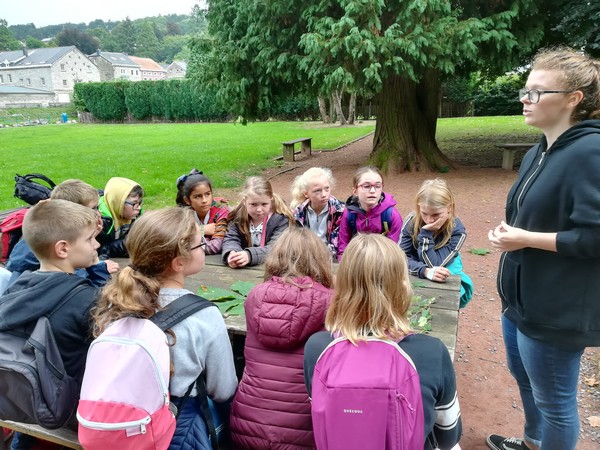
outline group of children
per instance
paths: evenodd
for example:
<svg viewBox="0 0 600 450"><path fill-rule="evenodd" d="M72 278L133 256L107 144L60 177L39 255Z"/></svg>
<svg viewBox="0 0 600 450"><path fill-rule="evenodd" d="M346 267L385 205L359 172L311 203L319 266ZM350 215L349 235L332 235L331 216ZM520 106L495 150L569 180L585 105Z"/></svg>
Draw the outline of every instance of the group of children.
<svg viewBox="0 0 600 450"><path fill-rule="evenodd" d="M112 178L98 204L88 199L58 199L58 187L51 200L31 207L24 224L24 240L40 263L39 270L21 275L0 299L0 330L34 319L52 309L53 302L41 308L30 307L32 297L56 290L55 298L66 296L81 284L76 306L71 300L58 306L61 321L55 332L68 373L78 380L82 379L90 328L96 337L118 318L130 315L142 317L189 293L184 287L185 277L202 271L205 254L222 253L223 263L235 268L265 263L265 282L252 289L245 303L247 334L244 353L246 366L238 387L232 351L224 321L216 308L207 308L193 314L169 330L175 338L170 350L173 369L169 388L172 400L190 397L182 407L170 448L205 448L207 431L193 382L204 373L207 395L222 408L231 403L231 438L236 448L311 448L315 447L309 398L316 360L333 336L344 336L357 345L368 336L395 340L412 359L421 378L425 421L424 449L451 449L460 439L461 427L453 367L447 350L439 340L425 335L410 335L407 313L412 295L408 273L442 283L453 272L465 279L459 253L466 236L464 227L455 214L454 200L444 180L425 181L417 196L415 213L403 224L392 195L383 191L383 175L375 167L362 167L354 177L352 194L345 205L330 194L334 181L329 169L313 168L296 178L292 187L292 210L262 177L250 177L245 184L240 203L232 211L215 200L209 179L196 170L178 180L177 206L140 214L144 192L139 184L124 178ZM99 263L99 258L129 256L132 263L101 283L69 275ZM334 278L331 259L341 262ZM16 439L12 448L30 448ZM473 293L465 288L465 305Z"/></svg>

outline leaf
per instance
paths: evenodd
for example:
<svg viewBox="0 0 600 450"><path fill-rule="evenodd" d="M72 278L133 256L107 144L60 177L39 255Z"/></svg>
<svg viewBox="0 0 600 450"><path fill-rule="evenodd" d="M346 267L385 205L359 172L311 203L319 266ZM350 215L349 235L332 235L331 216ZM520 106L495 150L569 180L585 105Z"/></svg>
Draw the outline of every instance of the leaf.
<svg viewBox="0 0 600 450"><path fill-rule="evenodd" d="M228 311L227 312L228 315L240 315L244 314L244 305L243 300L242 302L238 304L239 305L233 307Z"/></svg>
<svg viewBox="0 0 600 450"><path fill-rule="evenodd" d="M590 376L592 377L584 378L584 381L588 386L592 387L600 385L600 381L599 381L594 377L596 376Z"/></svg>
<svg viewBox="0 0 600 450"><path fill-rule="evenodd" d="M600 416L591 416L587 418L589 425L596 428L600 427Z"/></svg>
<svg viewBox="0 0 600 450"><path fill-rule="evenodd" d="M472 254L475 255L484 256L490 253L491 251L491 250L484 248L472 248L468 251Z"/></svg>
<svg viewBox="0 0 600 450"><path fill-rule="evenodd" d="M199 295L209 300L214 301L221 301L235 299L240 297L230 290L209 286L201 285L198 292Z"/></svg>
<svg viewBox="0 0 600 450"><path fill-rule="evenodd" d="M229 310L234 308L240 304L240 302L241 302L243 306L243 299L237 299L221 302L217 302L215 303L223 315L224 314L228 312L228 310Z"/></svg>
<svg viewBox="0 0 600 450"><path fill-rule="evenodd" d="M248 297L247 296L252 288L256 286L256 284L251 282L243 281L237 281L230 286L231 290L238 293L244 297Z"/></svg>

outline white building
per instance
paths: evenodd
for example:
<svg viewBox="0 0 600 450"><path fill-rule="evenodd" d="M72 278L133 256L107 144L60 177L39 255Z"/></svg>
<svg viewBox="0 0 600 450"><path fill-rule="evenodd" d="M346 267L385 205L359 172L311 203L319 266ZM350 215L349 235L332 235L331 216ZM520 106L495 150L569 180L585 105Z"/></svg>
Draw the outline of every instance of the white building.
<svg viewBox="0 0 600 450"><path fill-rule="evenodd" d="M45 92L52 95L53 101L47 103L71 103L75 84L81 82L95 82L100 81L100 75L96 66L81 52L74 46L67 47L45 48L18 51L0 52L0 87L7 87L14 86L28 88L20 92L19 99L27 101L18 103L39 104L39 94ZM0 92L0 106L9 106L15 102L10 98L5 98L6 90ZM27 97L26 93L30 89L33 97ZM48 106L44 100L41 106Z"/></svg>
<svg viewBox="0 0 600 450"><path fill-rule="evenodd" d="M119 80L140 81L142 80L141 69L140 65L131 60L127 54L112 52L104 52L98 49L96 52L88 56L92 62L96 65L100 73L101 81Z"/></svg>

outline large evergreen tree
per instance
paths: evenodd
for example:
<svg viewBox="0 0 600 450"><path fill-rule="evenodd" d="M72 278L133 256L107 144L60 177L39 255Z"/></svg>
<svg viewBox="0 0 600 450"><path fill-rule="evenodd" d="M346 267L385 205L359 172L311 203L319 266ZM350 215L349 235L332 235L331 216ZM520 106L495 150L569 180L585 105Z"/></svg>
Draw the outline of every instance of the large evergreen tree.
<svg viewBox="0 0 600 450"><path fill-rule="evenodd" d="M209 0L208 18L212 49L201 76L217 85L221 99L229 103L232 110L249 118L283 92L311 91L315 94L327 94L336 91L379 95L376 131L371 161L385 170L443 169L452 164L437 148L435 137L441 77L463 67L509 68L519 55L529 50L543 38L544 20L539 20L538 0L307 0L300 2L293 0ZM206 42L197 41L193 47L196 52L207 51Z"/></svg>

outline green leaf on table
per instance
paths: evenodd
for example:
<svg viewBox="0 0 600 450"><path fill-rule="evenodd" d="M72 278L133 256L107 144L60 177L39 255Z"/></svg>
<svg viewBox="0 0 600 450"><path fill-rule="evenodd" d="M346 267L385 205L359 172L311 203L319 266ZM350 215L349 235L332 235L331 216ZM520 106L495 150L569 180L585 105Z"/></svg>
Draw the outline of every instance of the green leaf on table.
<svg viewBox="0 0 600 450"><path fill-rule="evenodd" d="M215 302L215 303L221 312L223 314L228 313L228 311L232 309L241 304L243 309L243 303L244 299L242 298L237 298L237 299L226 301Z"/></svg>
<svg viewBox="0 0 600 450"><path fill-rule="evenodd" d="M251 282L243 281L238 281L234 283L230 287L232 291L236 292L246 298L252 288L256 286L256 284Z"/></svg>
<svg viewBox="0 0 600 450"><path fill-rule="evenodd" d="M486 248L472 248L468 251L472 254L475 255L484 256L490 253L492 251Z"/></svg>
<svg viewBox="0 0 600 450"><path fill-rule="evenodd" d="M227 311L227 314L230 315L240 315L244 314L244 305L243 301L238 304L238 305L233 307Z"/></svg>
<svg viewBox="0 0 600 450"><path fill-rule="evenodd" d="M211 301L222 301L235 299L240 297L235 293L231 291L231 290L202 285L197 294Z"/></svg>
<svg viewBox="0 0 600 450"><path fill-rule="evenodd" d="M426 332L431 331L431 312L430 307L435 301L435 297L425 298L417 295L412 298L408 313L411 328L418 332Z"/></svg>

